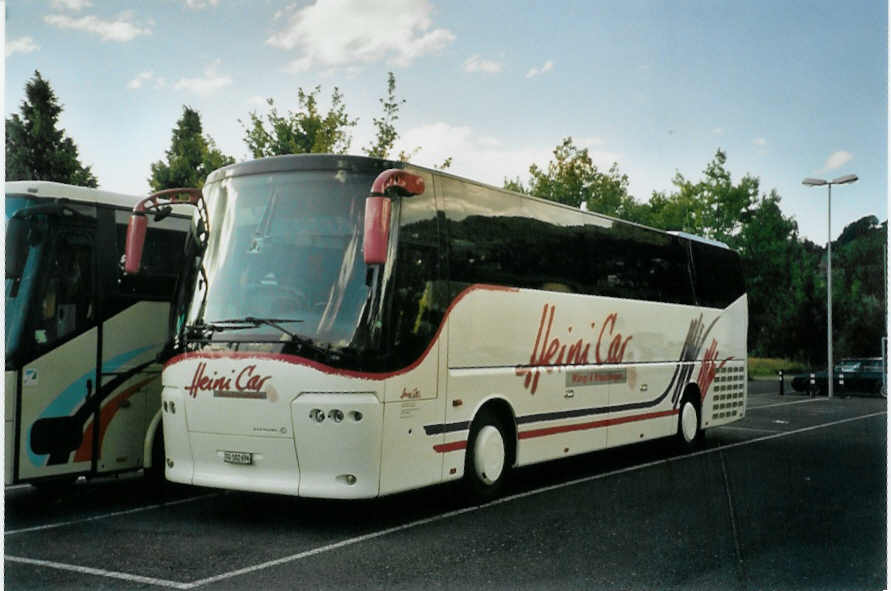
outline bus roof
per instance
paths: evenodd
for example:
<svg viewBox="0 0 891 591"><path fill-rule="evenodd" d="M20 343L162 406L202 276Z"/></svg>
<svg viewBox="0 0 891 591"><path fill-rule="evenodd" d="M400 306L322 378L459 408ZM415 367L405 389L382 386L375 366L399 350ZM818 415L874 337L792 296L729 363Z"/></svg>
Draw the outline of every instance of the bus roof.
<svg viewBox="0 0 891 591"><path fill-rule="evenodd" d="M11 181L5 183L5 195L11 195L15 194L32 196L40 198L64 198L82 202L113 205L122 207L131 208L145 197L115 193L93 188L70 185L62 183L46 181Z"/></svg>
<svg viewBox="0 0 891 591"><path fill-rule="evenodd" d="M668 231L669 234L695 241L705 243L714 246L730 249L730 247L724 242L700 236L680 231Z"/></svg>
<svg viewBox="0 0 891 591"><path fill-rule="evenodd" d="M615 222L637 226L651 231L670 234L688 240L695 241L730 250L728 245L719 241L679 231L668 231L650 226L544 199L533 195L520 193L472 179L458 176L443 170L433 169L405 162L378 159L365 156L332 154L317 154L294 154L263 158L235 163L214 171L206 178L208 184L232 177L281 172L329 169L344 169L369 172L387 168L419 169L433 175L453 178L459 181L514 195L519 198L533 200L543 204L572 210L584 215L596 217Z"/></svg>
<svg viewBox="0 0 891 591"><path fill-rule="evenodd" d="M39 198L55 199L62 198L84 203L103 204L132 210L133 206L149 195L130 195L111 192L103 190L48 181L28 180L30 181L9 181L5 183L5 195L26 195ZM191 207L180 205L174 205L174 214L191 216Z"/></svg>

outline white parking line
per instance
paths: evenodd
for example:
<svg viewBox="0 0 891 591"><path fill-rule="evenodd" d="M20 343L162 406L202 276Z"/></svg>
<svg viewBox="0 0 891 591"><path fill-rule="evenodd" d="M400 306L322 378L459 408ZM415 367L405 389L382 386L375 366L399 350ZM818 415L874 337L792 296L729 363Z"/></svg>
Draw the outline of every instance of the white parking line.
<svg viewBox="0 0 891 591"><path fill-rule="evenodd" d="M114 512L107 513L79 519L12 530L7 531L3 534L6 536L50 529L87 522L94 521L167 507L183 504L216 496L219 496L224 493L209 493L209 494L197 496L179 500L161 503Z"/></svg>
<svg viewBox="0 0 891 591"><path fill-rule="evenodd" d="M103 576L140 582L179 589L190 589L278 566L346 547L401 531L428 524L528 497L580 484L670 463L734 448L831 427L855 421L886 415L886 410L865 415L844 419L784 432L779 432L749 440L729 444L680 456L662 459L532 490L499 499L485 505L474 506L422 519L405 524L347 539L313 549L187 583L182 583L84 567L17 557L5 556L6 560Z"/></svg>
<svg viewBox="0 0 891 591"><path fill-rule="evenodd" d="M809 398L809 399L794 401L771 404L761 405L748 406L746 410L751 410L784 406L811 403L821 401L828 401L828 398Z"/></svg>
<svg viewBox="0 0 891 591"><path fill-rule="evenodd" d="M49 561L6 555L4 559L11 562L46 567L91 575L159 586L177 589L188 589L192 588L189 584L185 584L173 581L118 572Z"/></svg>
<svg viewBox="0 0 891 591"><path fill-rule="evenodd" d="M773 429L755 428L724 425L723 425L722 426L714 427L714 429L727 430L734 430L754 432L782 433L783 431Z"/></svg>

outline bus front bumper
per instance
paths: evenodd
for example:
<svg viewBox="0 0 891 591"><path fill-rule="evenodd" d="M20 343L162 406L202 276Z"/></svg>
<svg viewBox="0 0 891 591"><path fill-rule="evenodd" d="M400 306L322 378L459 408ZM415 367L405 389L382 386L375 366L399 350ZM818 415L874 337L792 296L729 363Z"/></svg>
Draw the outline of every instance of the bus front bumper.
<svg viewBox="0 0 891 591"><path fill-rule="evenodd" d="M189 430L188 402L184 389L165 387L162 400L166 463L165 476L172 482L219 488L320 498L354 499L376 497L379 493L383 406L374 393L301 393L289 403L284 402L275 410L290 414L290 426L273 431L263 429L258 434L230 432L222 429Z"/></svg>

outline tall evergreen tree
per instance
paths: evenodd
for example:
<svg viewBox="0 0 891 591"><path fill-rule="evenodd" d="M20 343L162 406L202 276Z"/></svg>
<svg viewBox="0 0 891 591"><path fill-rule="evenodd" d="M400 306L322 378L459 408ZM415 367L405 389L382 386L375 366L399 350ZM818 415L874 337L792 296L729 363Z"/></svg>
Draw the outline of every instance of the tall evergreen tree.
<svg viewBox="0 0 891 591"><path fill-rule="evenodd" d="M89 166L83 166L79 160L77 148L72 139L65 136L65 130L56 128L62 108L49 83L35 70L34 77L25 84L25 98L20 107L21 116L14 114L5 122L6 180L44 180L97 188L98 183Z"/></svg>
<svg viewBox="0 0 891 591"><path fill-rule="evenodd" d="M172 131L171 147L166 152L166 162L162 160L151 164L151 175L148 181L154 192L170 188L187 187L202 187L207 176L216 169L236 162L234 158L223 154L216 146L210 135L202 135L202 126L199 113L195 110L184 105L183 114Z"/></svg>

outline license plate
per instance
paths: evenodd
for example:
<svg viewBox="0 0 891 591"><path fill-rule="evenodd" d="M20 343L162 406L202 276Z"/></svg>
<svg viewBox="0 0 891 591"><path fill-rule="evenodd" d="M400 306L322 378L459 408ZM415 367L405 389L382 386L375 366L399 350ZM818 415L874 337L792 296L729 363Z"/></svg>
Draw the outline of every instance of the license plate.
<svg viewBox="0 0 891 591"><path fill-rule="evenodd" d="M252 452L228 451L224 451L223 456L224 462L232 464L246 465L250 465L253 463Z"/></svg>

